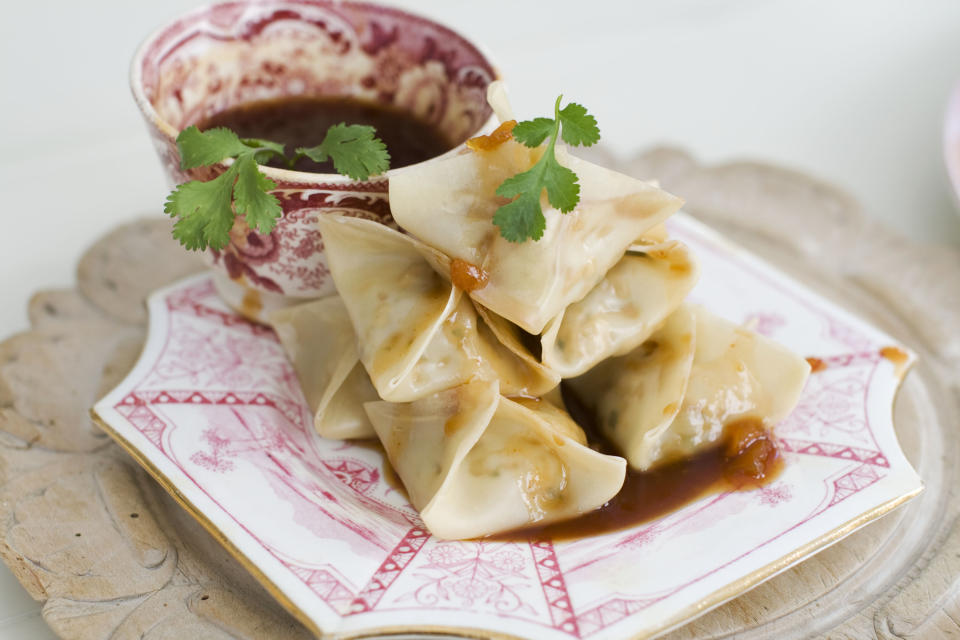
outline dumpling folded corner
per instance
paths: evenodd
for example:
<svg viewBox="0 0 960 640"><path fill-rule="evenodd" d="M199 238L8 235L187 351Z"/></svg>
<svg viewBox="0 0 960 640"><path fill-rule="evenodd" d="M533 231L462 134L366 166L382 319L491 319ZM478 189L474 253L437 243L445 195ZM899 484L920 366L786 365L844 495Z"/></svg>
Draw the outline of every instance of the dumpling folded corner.
<svg viewBox="0 0 960 640"><path fill-rule="evenodd" d="M632 241L663 222L680 207L683 201L651 184L578 159L559 146L556 151L558 162L576 172L580 186L580 202L572 212L564 214L542 200L546 226L541 240L512 243L503 238L492 221L495 212L505 201L494 192L506 178L529 169L544 151L540 148L530 149L510 139L491 150L461 154L405 168L390 177L389 193L392 213L400 226L433 248L478 268L487 276L485 285L468 293L474 300L533 334L540 334L547 322L568 305L586 295L620 259Z"/></svg>
<svg viewBox="0 0 960 640"><path fill-rule="evenodd" d="M600 454L567 434L568 425L557 427L548 410L540 412L501 396L496 381L479 381L453 388L411 403L368 402L364 406L392 464L430 533L442 539L463 539L481 537L529 526L567 519L599 508L619 491L625 478L626 464L622 458Z"/></svg>
<svg viewBox="0 0 960 640"><path fill-rule="evenodd" d="M320 436L335 439L370 438L376 435L362 407L364 402L378 399L377 394L360 362L349 317L342 301L337 295L323 299L282 309L272 313L269 320L293 365L308 405L314 413L314 426Z"/></svg>
<svg viewBox="0 0 960 640"><path fill-rule="evenodd" d="M381 398L393 402L407 402L477 379L499 379L504 393L538 396L555 387L560 379L503 347L478 317L472 302L430 266L445 258L413 239L372 221L336 216L321 216L321 229L331 272L353 325L345 336L355 333L361 360Z"/></svg>
<svg viewBox="0 0 960 640"><path fill-rule="evenodd" d="M421 251L428 250L413 239L376 222L341 216L327 215L319 217L318 223L324 244L325 255L331 274L348 313L357 341L359 356L381 398L393 401L403 401L438 389L411 389L411 373L448 317L455 311L462 293L430 268ZM443 385L445 381L437 380L436 384Z"/></svg>
<svg viewBox="0 0 960 640"><path fill-rule="evenodd" d="M571 304L548 324L541 338L543 364L566 379L581 375L605 359L627 353L643 343L683 301L695 284L699 275L698 265L686 246L678 241L664 241L657 245L645 247L639 252L626 254L584 298Z"/></svg>
<svg viewBox="0 0 960 640"><path fill-rule="evenodd" d="M684 304L667 318L664 324L641 345L626 355L606 360L585 374L566 382L584 405L594 413L597 427L604 435L627 459L632 468L644 471L663 461L668 452L671 436L668 432L681 407L693 364L695 339L695 317L691 308Z"/></svg>
<svg viewBox="0 0 960 640"><path fill-rule="evenodd" d="M688 457L708 447L720 444L727 426L743 419L756 419L769 429L786 417L798 401L810 370L807 361L775 341L731 323L699 307L681 307L649 340L627 355L604 362L584 375L570 381L571 386L587 406L595 411L601 429L626 456L632 467L643 470Z"/></svg>

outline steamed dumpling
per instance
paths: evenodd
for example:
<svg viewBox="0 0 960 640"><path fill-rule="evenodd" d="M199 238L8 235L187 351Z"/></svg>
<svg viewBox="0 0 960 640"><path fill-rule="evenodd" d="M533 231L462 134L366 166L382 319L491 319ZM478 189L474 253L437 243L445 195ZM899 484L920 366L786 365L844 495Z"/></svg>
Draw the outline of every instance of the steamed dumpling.
<svg viewBox="0 0 960 640"><path fill-rule="evenodd" d="M543 152L510 140L489 151L471 152L406 168L390 176L389 195L393 216L401 227L451 258L471 264L486 275L486 285L469 292L474 300L533 334L540 334L547 322L571 303L584 297L622 257L627 247L678 209L682 201L653 185L578 159L558 147L557 160L578 174L581 199L575 210L565 215L550 206L545 197L541 202L547 225L541 240L513 244L500 236L500 230L491 221L496 210L505 200L494 193L504 179L530 168Z"/></svg>
<svg viewBox="0 0 960 640"><path fill-rule="evenodd" d="M322 216L320 224L331 273L349 314L360 352L360 358L381 398L394 402L406 402L477 379L499 379L505 393L538 396L555 387L560 380L557 376L505 348L478 318L472 302L429 265L437 260L433 250L411 238L372 221L336 216Z"/></svg>
<svg viewBox="0 0 960 640"><path fill-rule="evenodd" d="M810 371L807 361L773 340L728 321L699 307L695 307L696 323L696 346L692 370L683 403L669 430L670 436L664 444L664 456L673 459L689 456L707 446L719 441L726 425L743 418L760 418L768 427L772 427L785 418L798 402Z"/></svg>
<svg viewBox="0 0 960 640"><path fill-rule="evenodd" d="M336 439L375 437L375 433L361 405L365 402L379 398L359 360L349 316L340 297L334 296L313 302L286 308L273 312L270 317L270 322L293 365L308 405L314 413L314 425L320 436Z"/></svg>
<svg viewBox="0 0 960 640"><path fill-rule="evenodd" d="M461 539L478 537L572 517L599 508L619 491L624 479L626 465L622 458L600 454L565 433L568 424L558 428L548 412L538 412L501 396L496 382L483 381L460 386L411 403L370 402L364 405L390 460L427 528L440 539Z"/></svg>
<svg viewBox="0 0 960 640"><path fill-rule="evenodd" d="M698 279L698 266L686 246L677 241L664 241L659 245L643 247L643 253L631 253L624 256L584 298L571 304L548 324L542 337L542 363L565 378L581 375L608 357L625 354L644 342L682 302Z"/></svg>
<svg viewBox="0 0 960 640"><path fill-rule="evenodd" d="M629 354L605 362L569 383L585 404L595 411L600 428L620 449L634 468L646 470L665 463L691 456L705 448L719 443L727 425L743 418L758 418L769 428L782 420L797 403L809 372L807 361L772 340L731 323L699 307L680 307L649 340Z"/></svg>

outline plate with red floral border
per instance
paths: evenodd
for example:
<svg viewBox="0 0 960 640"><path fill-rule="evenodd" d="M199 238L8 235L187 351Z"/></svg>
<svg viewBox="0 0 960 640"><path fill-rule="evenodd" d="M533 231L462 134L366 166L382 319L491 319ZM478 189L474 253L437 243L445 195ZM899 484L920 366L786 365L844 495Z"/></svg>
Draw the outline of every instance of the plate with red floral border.
<svg viewBox="0 0 960 640"><path fill-rule="evenodd" d="M919 494L923 485L898 445L892 419L892 401L915 356L892 339L682 214L670 222L671 233L688 244L701 261L702 277L690 299L733 321L743 323L818 362L794 411L775 428L786 464L775 481L753 490L714 493L668 514L630 528L575 540L443 541L431 537L404 496L385 475L382 455L376 448L317 437L294 372L272 330L240 318L217 297L210 274L195 276L153 293L149 301L150 332L139 361L125 380L94 407L95 418L297 618L316 632L348 637L410 632L457 635L562 639L651 638L702 614L810 556Z"/></svg>

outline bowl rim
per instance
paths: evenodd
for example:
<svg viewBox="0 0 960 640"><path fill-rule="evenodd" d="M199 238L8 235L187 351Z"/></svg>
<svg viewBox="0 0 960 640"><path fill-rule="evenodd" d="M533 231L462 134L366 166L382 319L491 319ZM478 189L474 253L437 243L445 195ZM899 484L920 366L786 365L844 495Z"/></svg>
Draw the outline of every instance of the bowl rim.
<svg viewBox="0 0 960 640"><path fill-rule="evenodd" d="M133 97L140 111L159 132L174 143L179 132L171 123L161 117L145 94L142 73L143 63L148 49L159 37L178 24L209 12L220 5L246 5L295 4L322 7L335 7L348 5L363 9L385 9L393 13L422 20L449 32L476 50L494 73L490 83L503 79L499 66L494 60L486 46L471 39L450 26L427 16L409 11L390 2L359 2L347 0L215 0L177 15L157 27L146 36L137 47L131 60L128 76ZM385 181L397 172L455 155L461 151L462 143L458 143L448 151L420 162L395 168L363 181L358 181L337 173L306 172L259 165L260 171L277 182L289 184L367 184ZM491 109L491 114L471 135L479 135L493 130L499 122L496 113ZM228 160L210 166L220 167L224 170L232 163Z"/></svg>

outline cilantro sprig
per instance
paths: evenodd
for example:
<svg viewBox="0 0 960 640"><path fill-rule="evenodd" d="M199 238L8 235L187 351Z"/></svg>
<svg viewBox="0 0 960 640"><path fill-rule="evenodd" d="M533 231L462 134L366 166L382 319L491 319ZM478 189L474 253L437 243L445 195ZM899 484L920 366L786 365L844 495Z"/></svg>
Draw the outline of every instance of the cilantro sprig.
<svg viewBox="0 0 960 640"><path fill-rule="evenodd" d="M374 127L363 125L348 125L341 123L330 127L320 145L309 148L300 147L296 149L297 157L305 156L318 163L332 161L337 172L356 180L366 180L369 176L381 173L389 169L389 154L384 143L378 138Z"/></svg>
<svg viewBox="0 0 960 640"><path fill-rule="evenodd" d="M510 242L522 243L528 239L538 240L542 237L546 223L541 204L541 193L546 190L549 204L564 213L572 211L580 200L580 188L576 173L558 163L555 154L555 146L559 137L570 146L591 146L600 140L600 133L596 120L581 104L569 103L561 109L562 94L556 99L553 119L542 117L520 122L513 129L513 138L528 147L537 147L547 141L546 149L536 164L528 170L506 179L496 190L497 195L513 199L495 212L493 223L500 228L501 235Z"/></svg>
<svg viewBox="0 0 960 640"><path fill-rule="evenodd" d="M192 125L179 133L177 143L181 158L181 169L186 170L213 165L228 159L234 159L226 171L210 181L192 181L181 184L167 197L164 212L178 219L173 228L173 236L188 250L223 249L230 241L229 233L237 216L243 216L248 226L264 234L271 233L282 212L279 201L270 191L278 185L263 173L258 165L280 156L291 167L299 158L305 156L318 163L331 160L336 171L355 180L364 180L388 170L390 157L383 142L377 137L374 127L340 123L329 128L322 143L314 147L296 149L294 158L287 158L282 144L255 138L241 138L229 129L221 127L203 131Z"/></svg>

